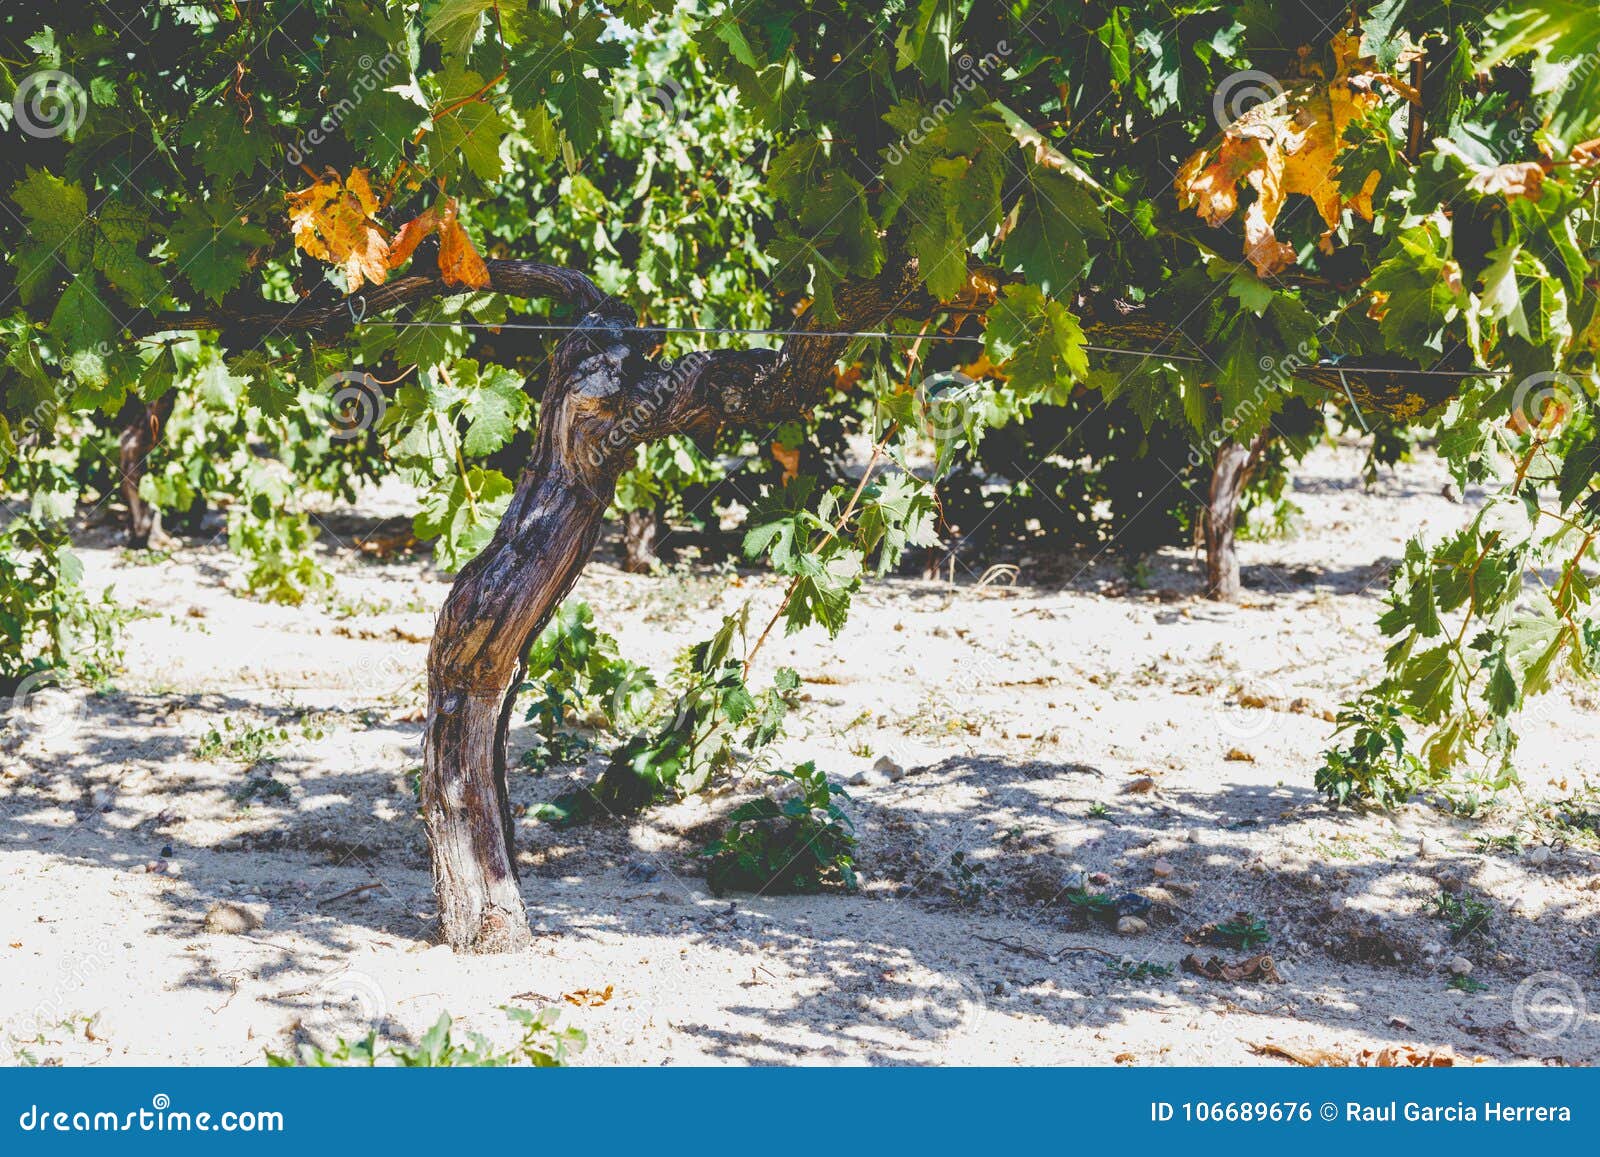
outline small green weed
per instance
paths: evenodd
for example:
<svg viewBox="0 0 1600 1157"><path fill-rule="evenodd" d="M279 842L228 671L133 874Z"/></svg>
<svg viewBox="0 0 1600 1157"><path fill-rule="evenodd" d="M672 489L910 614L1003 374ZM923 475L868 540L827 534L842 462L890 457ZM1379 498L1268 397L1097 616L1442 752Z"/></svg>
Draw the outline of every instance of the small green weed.
<svg viewBox="0 0 1600 1157"><path fill-rule="evenodd" d="M238 788L231 794L231 798L240 806L246 806L255 802L271 803L276 802L286 802L291 799L290 787L269 774L253 774Z"/></svg>
<svg viewBox="0 0 1600 1157"><path fill-rule="evenodd" d="M1324 751L1324 764L1315 773L1315 787L1336 806L1365 801L1387 809L1405 801L1420 788L1436 782L1439 777L1407 747L1406 721L1411 717L1396 693L1384 687L1344 706L1337 717L1337 736L1348 736L1348 745Z"/></svg>
<svg viewBox="0 0 1600 1157"><path fill-rule="evenodd" d="M1522 840L1516 833L1497 835L1480 835L1475 838L1475 848L1481 854L1506 853L1519 853L1522 849Z"/></svg>
<svg viewBox="0 0 1600 1157"><path fill-rule="evenodd" d="M268 1067L376 1067L382 1062L390 1062L395 1067L505 1067L523 1065L538 1067L565 1067L569 1057L586 1049L587 1035L577 1028L558 1029L561 1010L551 1005L536 1011L512 1006L501 1006L508 1017L522 1027L523 1037L507 1050L496 1050L481 1034L471 1033L462 1041L453 1036L453 1021L448 1013L442 1015L416 1046L381 1043L377 1029L353 1043L341 1038L330 1050L303 1043L293 1057L266 1052Z"/></svg>
<svg viewBox="0 0 1600 1157"><path fill-rule="evenodd" d="M856 843L853 826L835 797L847 798L843 788L831 781L809 761L790 772L775 773L795 785L797 792L781 803L771 795L747 802L733 811L724 834L701 852L711 861L706 877L713 892L720 896L732 890L766 893L816 893L833 887L853 891L857 886L853 859Z"/></svg>
<svg viewBox="0 0 1600 1157"><path fill-rule="evenodd" d="M1175 969L1174 965L1162 964L1151 961L1136 961L1125 959L1107 965L1106 971L1116 979L1135 982L1168 978L1174 975Z"/></svg>
<svg viewBox="0 0 1600 1157"><path fill-rule="evenodd" d="M1440 892L1433 902L1434 915L1444 920L1449 928L1451 943L1457 943L1474 934L1483 932L1492 914L1492 907L1468 893L1458 895L1447 892Z"/></svg>
<svg viewBox="0 0 1600 1157"><path fill-rule="evenodd" d="M983 869L983 865L969 862L966 851L958 850L951 854L949 863L953 887L958 899L963 903L969 904L976 903L985 891L985 885L980 876Z"/></svg>
<svg viewBox="0 0 1600 1157"><path fill-rule="evenodd" d="M271 726L258 726L230 717L224 719L221 726L212 725L201 739L195 750L196 757L208 761L225 759L249 766L277 759L277 749L288 742L290 736L286 728Z"/></svg>
<svg viewBox="0 0 1600 1157"><path fill-rule="evenodd" d="M1264 919L1240 911L1229 919L1210 926L1206 933L1206 942L1217 946L1246 950L1270 943L1272 936Z"/></svg>

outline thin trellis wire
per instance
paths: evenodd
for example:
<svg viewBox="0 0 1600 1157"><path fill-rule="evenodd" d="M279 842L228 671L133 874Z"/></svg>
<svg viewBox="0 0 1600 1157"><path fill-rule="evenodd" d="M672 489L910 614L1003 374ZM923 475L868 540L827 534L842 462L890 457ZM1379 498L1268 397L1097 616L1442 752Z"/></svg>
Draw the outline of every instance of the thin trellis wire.
<svg viewBox="0 0 1600 1157"><path fill-rule="evenodd" d="M967 335L901 333L886 331L823 331L811 330L632 325L611 327L622 331L638 333L834 339L845 338L982 343L983 337ZM515 330L557 333L594 332L599 328L555 323L411 321L364 320L357 325L397 328L455 328L489 330ZM1437 370L1350 365L1343 363L1342 358L1331 358L1308 364L1309 368L1337 369L1340 374L1456 378L1509 376L1513 371L1503 369ZM1191 363L1211 364L1205 357L1155 350L1084 344L1081 348L1091 352Z"/></svg>

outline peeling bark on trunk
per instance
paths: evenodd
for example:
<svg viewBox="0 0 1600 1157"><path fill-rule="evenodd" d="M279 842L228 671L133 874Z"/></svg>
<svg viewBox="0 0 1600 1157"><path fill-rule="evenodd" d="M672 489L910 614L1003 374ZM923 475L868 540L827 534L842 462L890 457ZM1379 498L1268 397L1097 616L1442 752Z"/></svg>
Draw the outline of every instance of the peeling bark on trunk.
<svg viewBox="0 0 1600 1157"><path fill-rule="evenodd" d="M137 398L131 399L123 415L126 420L119 438L119 460L120 490L128 511L127 546L139 550L147 548L153 535L160 535L160 512L146 502L140 494L140 484L147 471L147 458L158 443L174 404L175 396L170 391L149 406Z"/></svg>
<svg viewBox="0 0 1600 1157"><path fill-rule="evenodd" d="M1214 460L1207 506L1203 522L1206 549L1207 581L1206 595L1212 600L1232 602L1238 598L1242 588L1236 545L1236 525L1243 492L1267 442L1267 434L1261 433L1249 446L1229 440L1219 447Z"/></svg>

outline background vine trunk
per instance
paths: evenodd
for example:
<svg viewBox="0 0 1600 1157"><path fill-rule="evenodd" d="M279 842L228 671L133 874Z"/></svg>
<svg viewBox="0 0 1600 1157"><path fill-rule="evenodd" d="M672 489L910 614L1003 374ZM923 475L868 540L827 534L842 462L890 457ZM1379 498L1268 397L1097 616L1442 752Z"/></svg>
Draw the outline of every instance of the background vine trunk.
<svg viewBox="0 0 1600 1157"><path fill-rule="evenodd" d="M1223 443L1216 452L1203 524L1206 550L1207 598L1218 601L1235 601L1242 590L1240 566L1236 549L1236 528L1243 492L1267 443L1267 434L1263 431L1248 445L1230 440Z"/></svg>

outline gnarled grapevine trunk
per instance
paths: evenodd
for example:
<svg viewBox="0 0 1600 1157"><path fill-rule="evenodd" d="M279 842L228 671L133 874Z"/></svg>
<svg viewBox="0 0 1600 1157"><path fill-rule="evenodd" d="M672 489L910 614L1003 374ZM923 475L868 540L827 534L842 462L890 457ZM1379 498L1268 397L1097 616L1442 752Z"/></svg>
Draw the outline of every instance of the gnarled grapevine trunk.
<svg viewBox="0 0 1600 1157"><path fill-rule="evenodd" d="M499 953L525 946L531 938L518 885L506 774L506 737L525 650L575 582L591 553L613 493L623 440L614 431L626 396L621 373L634 356L619 332L604 328L602 315L590 314L593 327L564 341L552 363L534 455L490 544L461 571L439 616L428 658L429 699L424 740L423 814L431 845L442 928L456 950Z"/></svg>
<svg viewBox="0 0 1600 1157"><path fill-rule="evenodd" d="M1215 454L1207 505L1203 521L1207 564L1207 598L1219 601L1235 601L1242 590L1239 563L1236 550L1236 525L1243 492L1266 444L1267 435L1262 433L1248 446L1231 440L1224 442Z"/></svg>
<svg viewBox="0 0 1600 1157"><path fill-rule="evenodd" d="M824 332L776 351L750 350L691 355L668 367L642 355L650 339L624 307L608 300L595 303L579 329L556 346L544 394L534 454L489 545L461 571L437 621L428 661L429 699L424 742L423 812L432 850L443 935L457 951L496 952L516 950L531 940L518 883L506 778L505 745L512 703L527 648L575 582L594 547L619 474L638 444L674 433L706 438L724 422L747 424L787 419L816 403L847 340ZM906 300L914 268L841 293L841 329L877 323Z"/></svg>

